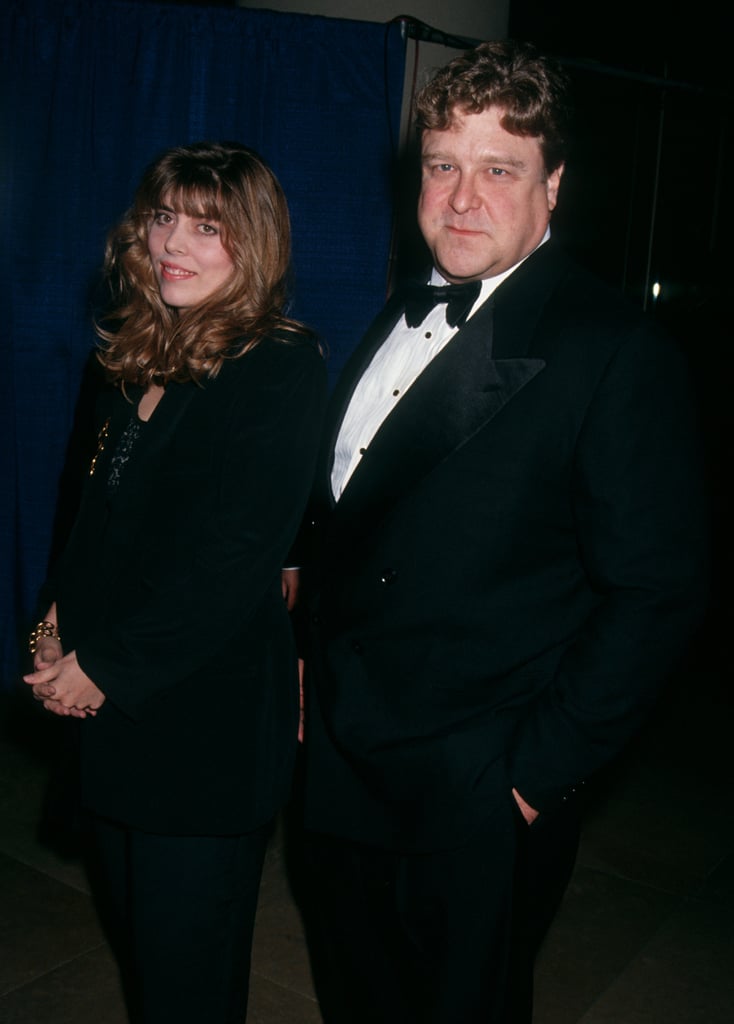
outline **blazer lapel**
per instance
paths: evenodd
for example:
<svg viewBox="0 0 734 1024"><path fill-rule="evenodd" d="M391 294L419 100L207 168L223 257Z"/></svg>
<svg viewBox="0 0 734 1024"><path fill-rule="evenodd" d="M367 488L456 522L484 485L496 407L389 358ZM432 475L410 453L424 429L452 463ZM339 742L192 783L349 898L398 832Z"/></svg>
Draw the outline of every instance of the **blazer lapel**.
<svg viewBox="0 0 734 1024"><path fill-rule="evenodd" d="M543 360L520 358L497 361L492 358L493 304L491 299L430 363L381 426L347 485L335 510L335 522L352 535L362 522L367 529L377 524L394 501L447 456L464 444L491 420L544 366Z"/></svg>
<svg viewBox="0 0 734 1024"><path fill-rule="evenodd" d="M149 493L155 475L158 471L163 454L190 402L199 389L192 381L182 384L169 384L134 447L129 462L121 475L115 501L121 505L130 503L131 507L137 505L141 495ZM128 415L133 415L141 394L135 393Z"/></svg>
<svg viewBox="0 0 734 1024"><path fill-rule="evenodd" d="M550 239L529 256L497 289L492 297L494 304L493 327L493 358L498 361L535 354L539 338L547 333L547 324L541 333L538 328L541 318L547 316L550 299L559 282L568 272L570 262L561 250Z"/></svg>
<svg viewBox="0 0 734 1024"><path fill-rule="evenodd" d="M545 366L544 359L533 356L539 323L553 291L569 263L549 240L528 257L430 363L381 426L334 508L334 528L346 538L377 525L398 497L491 421ZM335 441L346 409L362 373L403 312L403 302L397 293L380 314L346 366L335 391L321 474L322 485L328 488L327 503L334 507L329 481Z"/></svg>
<svg viewBox="0 0 734 1024"><path fill-rule="evenodd" d="M169 384L166 389L146 428L148 436L147 446L148 452L152 453L168 444L185 412L194 396L201 388L207 386L206 380L201 386L189 381L182 384Z"/></svg>

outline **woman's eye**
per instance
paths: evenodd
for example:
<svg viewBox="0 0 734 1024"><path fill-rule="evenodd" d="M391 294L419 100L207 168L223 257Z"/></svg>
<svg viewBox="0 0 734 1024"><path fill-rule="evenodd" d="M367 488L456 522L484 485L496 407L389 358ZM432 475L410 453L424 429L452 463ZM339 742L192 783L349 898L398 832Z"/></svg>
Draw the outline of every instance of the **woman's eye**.
<svg viewBox="0 0 734 1024"><path fill-rule="evenodd" d="M154 216L155 223L162 224L170 224L172 221L172 217L168 212L164 211L157 211Z"/></svg>
<svg viewBox="0 0 734 1024"><path fill-rule="evenodd" d="M216 227L210 224L202 224L198 226L202 234L211 235L215 235L219 232Z"/></svg>

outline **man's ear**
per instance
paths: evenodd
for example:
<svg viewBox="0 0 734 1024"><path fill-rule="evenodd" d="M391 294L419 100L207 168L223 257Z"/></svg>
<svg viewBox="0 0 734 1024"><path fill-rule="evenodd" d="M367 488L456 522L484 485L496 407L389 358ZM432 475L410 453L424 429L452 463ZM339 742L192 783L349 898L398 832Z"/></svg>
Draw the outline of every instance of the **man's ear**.
<svg viewBox="0 0 734 1024"><path fill-rule="evenodd" d="M549 211L553 211L557 203L559 187L565 166L562 162L553 172L548 175L546 182L546 191Z"/></svg>

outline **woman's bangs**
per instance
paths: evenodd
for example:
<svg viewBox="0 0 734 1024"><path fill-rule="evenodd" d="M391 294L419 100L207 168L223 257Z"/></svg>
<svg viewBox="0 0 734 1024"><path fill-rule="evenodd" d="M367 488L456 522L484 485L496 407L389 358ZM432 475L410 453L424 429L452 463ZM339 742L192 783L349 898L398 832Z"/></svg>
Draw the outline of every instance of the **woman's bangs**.
<svg viewBox="0 0 734 1024"><path fill-rule="evenodd" d="M170 187L161 198L159 205L194 218L218 221L222 220L221 195L219 191L203 185L189 184L177 184Z"/></svg>

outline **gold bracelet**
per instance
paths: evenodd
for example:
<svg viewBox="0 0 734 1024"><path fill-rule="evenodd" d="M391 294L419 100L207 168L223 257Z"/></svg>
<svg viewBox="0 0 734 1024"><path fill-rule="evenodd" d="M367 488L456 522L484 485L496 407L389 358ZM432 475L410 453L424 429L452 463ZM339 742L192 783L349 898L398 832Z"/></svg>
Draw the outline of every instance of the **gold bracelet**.
<svg viewBox="0 0 734 1024"><path fill-rule="evenodd" d="M29 636L29 644L28 642L29 651L32 655L36 653L37 647L40 640L47 637L61 641L57 625L47 620L43 620L34 627Z"/></svg>

